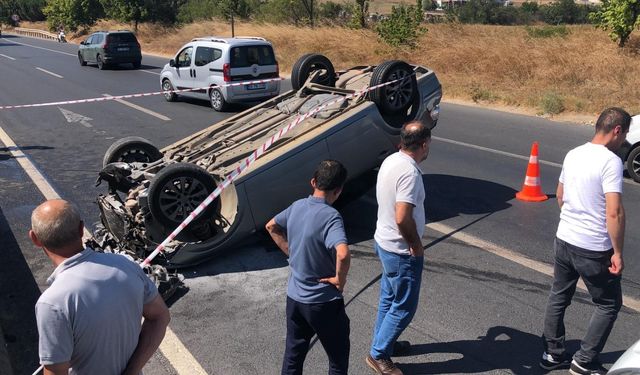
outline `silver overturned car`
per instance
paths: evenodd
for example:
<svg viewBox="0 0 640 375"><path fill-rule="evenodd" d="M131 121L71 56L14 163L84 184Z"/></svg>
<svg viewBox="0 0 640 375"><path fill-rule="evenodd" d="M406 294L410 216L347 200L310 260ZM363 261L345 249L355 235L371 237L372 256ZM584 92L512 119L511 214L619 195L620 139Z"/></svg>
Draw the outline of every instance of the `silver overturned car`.
<svg viewBox="0 0 640 375"><path fill-rule="evenodd" d="M160 150L143 138L129 137L117 141L107 150L98 182L108 182L108 192L98 196L101 222L94 234L94 245L106 251L126 253L137 259L143 259L151 252L234 170L257 148L301 115L312 114L269 148L266 153L252 164L201 214L172 241L154 262L159 266L173 268L194 265L232 247L263 228L266 222L293 201L310 194L309 179L319 161L329 158L341 161L347 167L350 180L377 167L387 155L396 151L401 126L409 120L421 120L432 128L436 126L442 94L441 86L434 72L425 67L412 65L402 61L387 61L377 66L359 66L336 72L330 60L319 54L309 54L301 57L292 68L292 90L216 124ZM390 82L394 82L361 95L353 95L364 89Z"/></svg>

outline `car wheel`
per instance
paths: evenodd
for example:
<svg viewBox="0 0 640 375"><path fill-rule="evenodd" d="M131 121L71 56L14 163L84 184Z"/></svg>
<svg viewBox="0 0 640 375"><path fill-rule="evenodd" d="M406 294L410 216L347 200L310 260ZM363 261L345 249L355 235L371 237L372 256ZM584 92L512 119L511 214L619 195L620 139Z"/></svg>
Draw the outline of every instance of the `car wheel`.
<svg viewBox="0 0 640 375"><path fill-rule="evenodd" d="M410 65L405 62L397 60L383 62L373 70L370 86L376 86L388 82L396 80L401 81L385 86L381 87L370 92L370 99L377 104L380 111L384 114L397 114L405 111L411 106L418 91L415 75Z"/></svg>
<svg viewBox="0 0 640 375"><path fill-rule="evenodd" d="M169 79L164 79L162 82L162 89L164 92L164 96L167 102L173 102L177 100L177 94L173 91L174 89Z"/></svg>
<svg viewBox="0 0 640 375"><path fill-rule="evenodd" d="M134 69L140 69L141 65L141 61L137 61L132 63Z"/></svg>
<svg viewBox="0 0 640 375"><path fill-rule="evenodd" d="M225 111L228 107L228 103L225 100L220 90L218 89L211 89L209 93L211 107L215 110L219 112Z"/></svg>
<svg viewBox="0 0 640 375"><path fill-rule="evenodd" d="M98 69L100 70L104 70L106 67L106 65L103 60L101 56L101 55L98 54L96 58L97 62Z"/></svg>
<svg viewBox="0 0 640 375"><path fill-rule="evenodd" d="M156 146L144 138L132 136L123 138L113 143L106 151L103 160L103 167L110 163L119 162L123 162L130 163L134 162L145 163L150 163L162 158L162 154Z"/></svg>
<svg viewBox="0 0 640 375"><path fill-rule="evenodd" d="M322 85L331 87L335 85L336 77L335 70L330 60L325 56L318 54L305 54L296 61L292 68L291 81L293 89L296 90L302 88L312 72L319 70L324 70L327 72L318 76L313 82Z"/></svg>
<svg viewBox="0 0 640 375"><path fill-rule="evenodd" d="M175 163L167 166L154 176L149 185L149 209L154 218L166 226L173 228L183 222L191 212L197 208L217 186L215 180L212 175L202 168L196 165L188 163ZM219 197L206 208L204 212L196 219L209 217L220 210L220 202Z"/></svg>
<svg viewBox="0 0 640 375"><path fill-rule="evenodd" d="M86 66L87 64L87 63L84 59L81 53L79 52L78 51L78 56L79 62L81 66Z"/></svg>
<svg viewBox="0 0 640 375"><path fill-rule="evenodd" d="M631 151L627 159L627 170L631 178L636 182L640 183L640 144Z"/></svg>

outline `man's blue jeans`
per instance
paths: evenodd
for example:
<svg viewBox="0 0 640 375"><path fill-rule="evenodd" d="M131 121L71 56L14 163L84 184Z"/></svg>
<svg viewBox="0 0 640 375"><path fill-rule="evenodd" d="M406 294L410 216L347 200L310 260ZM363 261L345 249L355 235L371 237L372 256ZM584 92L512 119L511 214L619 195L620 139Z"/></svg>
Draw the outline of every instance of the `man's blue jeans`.
<svg viewBox="0 0 640 375"><path fill-rule="evenodd" d="M383 269L380 284L380 295L377 318L374 329L373 338L370 354L375 359L389 358L393 351L393 345L403 331L410 323L417 309L423 268L423 257L415 257L408 255L401 255L386 251L376 243L375 249L381 261Z"/></svg>

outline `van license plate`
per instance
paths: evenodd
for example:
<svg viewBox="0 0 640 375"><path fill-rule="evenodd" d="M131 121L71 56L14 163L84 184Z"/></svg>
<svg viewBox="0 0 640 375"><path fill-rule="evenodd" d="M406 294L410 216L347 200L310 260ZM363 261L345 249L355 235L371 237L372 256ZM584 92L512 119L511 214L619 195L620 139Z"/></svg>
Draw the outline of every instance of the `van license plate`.
<svg viewBox="0 0 640 375"><path fill-rule="evenodd" d="M253 84L245 85L246 89L249 90L259 90L264 89L266 88L266 84L260 83L258 84Z"/></svg>

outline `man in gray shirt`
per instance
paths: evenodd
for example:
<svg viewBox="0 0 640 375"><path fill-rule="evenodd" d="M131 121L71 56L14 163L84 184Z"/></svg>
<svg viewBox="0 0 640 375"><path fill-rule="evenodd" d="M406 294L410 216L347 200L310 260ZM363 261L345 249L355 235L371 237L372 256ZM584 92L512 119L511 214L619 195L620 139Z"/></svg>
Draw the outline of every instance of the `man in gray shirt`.
<svg viewBox="0 0 640 375"><path fill-rule="evenodd" d="M137 264L120 255L99 253L83 248L82 237L84 227L77 210L65 200L49 200L36 208L32 214L32 228L28 235L36 246L42 248L56 268L47 281L50 286L41 296L36 305L36 317L39 335L39 354L45 375L89 374L96 375L138 375L147 361L157 349L163 339L170 319L169 312L154 284Z"/></svg>

